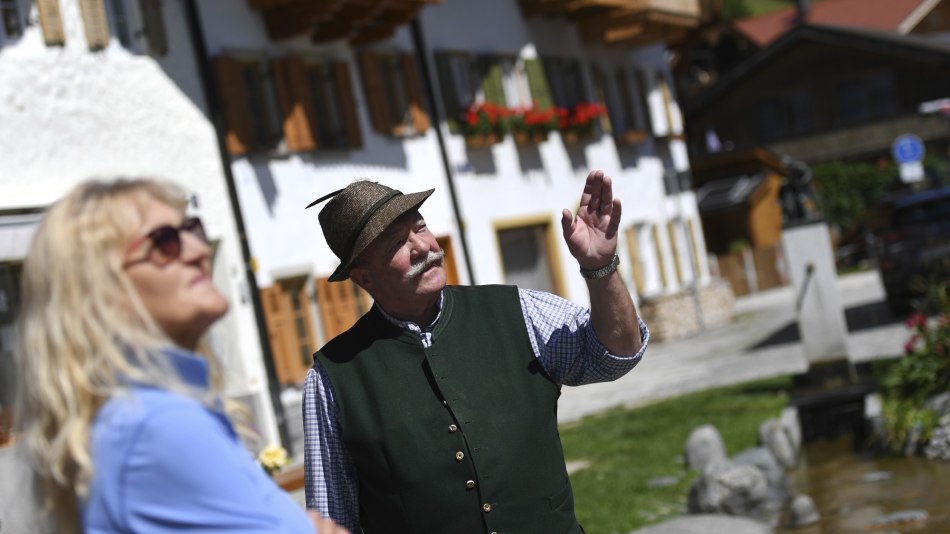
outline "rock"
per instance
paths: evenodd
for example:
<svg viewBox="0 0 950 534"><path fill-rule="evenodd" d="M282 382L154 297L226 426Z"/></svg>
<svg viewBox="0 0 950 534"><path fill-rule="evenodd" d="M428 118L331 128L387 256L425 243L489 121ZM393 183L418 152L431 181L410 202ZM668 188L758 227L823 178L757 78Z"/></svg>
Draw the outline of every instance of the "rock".
<svg viewBox="0 0 950 534"><path fill-rule="evenodd" d="M748 449L733 457L732 462L738 465L747 465L755 467L765 476L767 484L766 498L763 507L763 515L758 518L770 522L777 521L791 494L790 489L790 483L784 469L780 466L771 450L765 447L757 447Z"/></svg>
<svg viewBox="0 0 950 534"><path fill-rule="evenodd" d="M908 510L900 511L876 518L868 527L868 530L878 531L896 529L902 529L917 528L926 524L929 518L927 511L913 509L915 510Z"/></svg>
<svg viewBox="0 0 950 534"><path fill-rule="evenodd" d="M800 420L798 416L798 411L796 407L789 406L783 409L779 419L784 428L792 446L796 453L796 456L800 456L800 452L802 444L802 432Z"/></svg>
<svg viewBox="0 0 950 534"><path fill-rule="evenodd" d="M946 424L935 429L930 439L924 448L924 453L927 458L933 460L950 460L950 425Z"/></svg>
<svg viewBox="0 0 950 534"><path fill-rule="evenodd" d="M798 495L793 500L790 506L790 522L792 527L796 528L813 524L819 521L820 517L814 502L812 498L806 495Z"/></svg>
<svg viewBox="0 0 950 534"><path fill-rule="evenodd" d="M942 418L943 416L950 415L950 392L945 392L932 397L925 402L925 407L934 411L938 418Z"/></svg>
<svg viewBox="0 0 950 534"><path fill-rule="evenodd" d="M770 449L778 462L782 467L787 469L793 467L797 461L797 452L793 446L784 425L777 419L771 419L761 424L759 430L759 439L762 444Z"/></svg>
<svg viewBox="0 0 950 534"><path fill-rule="evenodd" d="M704 513L713 513L742 516L761 520L768 515L767 504L768 485L765 475L756 467L749 465L738 465L728 461L718 461L707 465L703 472L691 485L688 500L688 511L695 514Z"/></svg>
<svg viewBox="0 0 950 534"><path fill-rule="evenodd" d="M726 457L724 444L718 431L713 425L703 425L694 429L687 440L685 453L687 466L702 472L708 464L717 461L724 461Z"/></svg>
<svg viewBox="0 0 950 534"><path fill-rule="evenodd" d="M750 519L719 515L693 515L674 519L660 524L647 527L632 532L629 534L703 534L718 533L741 534L767 534L772 531L768 525Z"/></svg>

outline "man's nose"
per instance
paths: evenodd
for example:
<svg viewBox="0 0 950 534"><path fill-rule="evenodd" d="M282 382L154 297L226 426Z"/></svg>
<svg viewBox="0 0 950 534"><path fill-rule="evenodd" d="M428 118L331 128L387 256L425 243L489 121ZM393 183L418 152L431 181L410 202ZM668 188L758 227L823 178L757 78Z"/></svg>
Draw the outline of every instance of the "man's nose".
<svg viewBox="0 0 950 534"><path fill-rule="evenodd" d="M423 256L427 255L430 249L429 243L421 236L415 233L411 233L409 238L412 253L414 258L421 255Z"/></svg>

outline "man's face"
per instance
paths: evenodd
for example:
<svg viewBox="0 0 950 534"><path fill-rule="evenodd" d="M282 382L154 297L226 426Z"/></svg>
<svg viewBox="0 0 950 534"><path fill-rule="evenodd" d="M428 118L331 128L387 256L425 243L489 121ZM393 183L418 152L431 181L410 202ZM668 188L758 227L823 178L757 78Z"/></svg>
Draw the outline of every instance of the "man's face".
<svg viewBox="0 0 950 534"><path fill-rule="evenodd" d="M398 316L402 310L413 310L434 300L446 284L441 248L418 211L410 211L398 218L362 252L356 265L351 270L351 279L370 293L373 297L387 312Z"/></svg>

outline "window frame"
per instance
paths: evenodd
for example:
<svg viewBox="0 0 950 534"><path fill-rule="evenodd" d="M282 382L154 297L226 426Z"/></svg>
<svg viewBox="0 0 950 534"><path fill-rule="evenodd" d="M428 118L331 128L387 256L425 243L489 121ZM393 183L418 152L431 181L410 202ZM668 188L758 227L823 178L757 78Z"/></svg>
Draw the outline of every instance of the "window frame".
<svg viewBox="0 0 950 534"><path fill-rule="evenodd" d="M500 233L506 231L534 228L539 228L544 238L538 240L539 246L544 246L543 254L546 261L552 287L551 293L566 298L566 287L560 259L558 253L558 238L550 215L531 215L522 217L493 221L493 233L497 250L497 256L499 264L499 271L506 280L507 274Z"/></svg>

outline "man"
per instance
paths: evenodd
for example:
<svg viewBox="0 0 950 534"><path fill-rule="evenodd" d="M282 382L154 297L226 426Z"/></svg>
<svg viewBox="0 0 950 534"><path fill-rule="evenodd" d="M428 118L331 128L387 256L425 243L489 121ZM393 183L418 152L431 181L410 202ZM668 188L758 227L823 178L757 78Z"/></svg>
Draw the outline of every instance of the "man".
<svg viewBox="0 0 950 534"><path fill-rule="evenodd" d="M371 533L580 533L555 419L560 386L614 380L632 369L642 356L649 336L617 271L616 246L622 206L613 196L610 178L597 170L588 175L577 216L565 209L562 214L562 233L589 286L590 311L551 294L506 286L446 287L442 251L417 210L434 190L406 195L379 184L362 180L311 204L333 197L318 215L325 237L341 263L329 280L352 280L372 296L376 305L351 328L318 350L304 387L305 472L307 505L353 531Z"/></svg>

